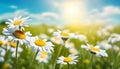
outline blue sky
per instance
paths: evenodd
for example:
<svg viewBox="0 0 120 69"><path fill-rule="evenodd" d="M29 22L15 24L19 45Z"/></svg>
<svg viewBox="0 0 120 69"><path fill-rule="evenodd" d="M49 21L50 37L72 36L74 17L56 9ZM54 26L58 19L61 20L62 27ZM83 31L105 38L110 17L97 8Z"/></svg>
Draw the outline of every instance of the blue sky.
<svg viewBox="0 0 120 69"><path fill-rule="evenodd" d="M48 23L52 24L65 23L75 23L73 22L82 23L100 23L115 24L119 24L120 22L120 0L0 0L0 21L4 19L12 18L18 16L30 16L32 20L33 23Z"/></svg>
<svg viewBox="0 0 120 69"><path fill-rule="evenodd" d="M4 10L0 10L0 14L10 12L14 12L16 10L22 9L26 9L30 12L33 13L37 13L46 11L50 11L50 9L49 5L47 5L46 1L48 0L44 1L46 0L18 0L20 1L16 0L1 0L0 4L0 8ZM15 9L16 8L11 8L9 7L13 5L18 7Z"/></svg>

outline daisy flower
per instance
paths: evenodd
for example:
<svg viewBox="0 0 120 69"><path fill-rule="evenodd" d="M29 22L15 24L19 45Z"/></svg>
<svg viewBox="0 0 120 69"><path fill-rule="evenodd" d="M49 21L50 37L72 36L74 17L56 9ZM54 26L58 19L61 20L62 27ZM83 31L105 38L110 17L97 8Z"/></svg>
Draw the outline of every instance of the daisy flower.
<svg viewBox="0 0 120 69"><path fill-rule="evenodd" d="M75 63L79 60L77 60L78 56L70 55L67 57L62 56L58 58L57 63L60 64L77 64Z"/></svg>
<svg viewBox="0 0 120 69"><path fill-rule="evenodd" d="M7 39L6 41L5 36L1 35L0 36L0 46L5 46L7 42Z"/></svg>
<svg viewBox="0 0 120 69"><path fill-rule="evenodd" d="M87 44L88 45L82 45L81 48L84 48L89 51L93 54L95 54L97 56L103 56L107 57L108 56L105 50L100 49L99 46L95 46L95 47L91 45Z"/></svg>
<svg viewBox="0 0 120 69"><path fill-rule="evenodd" d="M74 47L74 43L66 42L65 45L66 48L73 48Z"/></svg>
<svg viewBox="0 0 120 69"><path fill-rule="evenodd" d="M46 57L49 53L50 52L42 51L38 53L41 55L46 55Z"/></svg>
<svg viewBox="0 0 120 69"><path fill-rule="evenodd" d="M15 57L16 52L15 54L16 50L17 42L9 41L8 44L8 49L12 52L12 56ZM22 48L18 47L18 55L19 57L19 53L22 52Z"/></svg>
<svg viewBox="0 0 120 69"><path fill-rule="evenodd" d="M69 33L62 31L58 30L58 31L53 33L53 35L59 37L63 40L65 41L69 38L73 37L72 34L73 33Z"/></svg>
<svg viewBox="0 0 120 69"><path fill-rule="evenodd" d="M6 51L2 48L0 46L0 62L3 62L4 61L4 57L6 53Z"/></svg>
<svg viewBox="0 0 120 69"><path fill-rule="evenodd" d="M50 58L50 56L48 52L44 51L40 52L39 52L36 57L36 61L37 60L40 62L48 63L48 61Z"/></svg>
<svg viewBox="0 0 120 69"><path fill-rule="evenodd" d="M53 47L54 45L50 42L45 41L47 40L43 40L36 36L37 37L32 37L30 40L30 45L31 45L33 50L45 51L49 52L53 51Z"/></svg>
<svg viewBox="0 0 120 69"><path fill-rule="evenodd" d="M29 17L24 17L23 19L20 15L19 17L15 17L12 21L12 19L7 19L10 21L5 23L8 24L8 27L13 28L14 27L24 29L23 26L28 26L26 22L27 22Z"/></svg>
<svg viewBox="0 0 120 69"><path fill-rule="evenodd" d="M45 34L40 34L38 37L42 39L48 39L49 37Z"/></svg>
<svg viewBox="0 0 120 69"><path fill-rule="evenodd" d="M107 29L103 28L103 29L97 31L98 36L109 36L110 34Z"/></svg>
<svg viewBox="0 0 120 69"><path fill-rule="evenodd" d="M63 42L61 38L56 36L54 37L52 37L51 40L53 43L59 44L63 44Z"/></svg>
<svg viewBox="0 0 120 69"><path fill-rule="evenodd" d="M100 42L96 45L103 49L107 50L111 48L112 47L109 43L108 45L108 42L105 40Z"/></svg>
<svg viewBox="0 0 120 69"><path fill-rule="evenodd" d="M54 31L54 29L53 28L49 28L48 31L49 33L53 33Z"/></svg>
<svg viewBox="0 0 120 69"><path fill-rule="evenodd" d="M78 51L74 48L70 48L69 51L70 54L73 55L77 55L78 53Z"/></svg>
<svg viewBox="0 0 120 69"><path fill-rule="evenodd" d="M11 39L13 41L20 41L18 42L22 45L24 42L27 46L28 44L28 37L29 39L31 35L30 32L25 32L21 30L17 30L16 28L4 28L3 30L3 34L4 34L9 38L7 39Z"/></svg>
<svg viewBox="0 0 120 69"><path fill-rule="evenodd" d="M73 35L73 38L78 39L81 41L87 41L87 37L85 35L79 34L77 31L76 33L71 35Z"/></svg>
<svg viewBox="0 0 120 69"><path fill-rule="evenodd" d="M120 34L112 34L108 39L109 44L110 43L114 43L120 41Z"/></svg>
<svg viewBox="0 0 120 69"><path fill-rule="evenodd" d="M87 37L84 35L81 34L76 37L81 41L87 41Z"/></svg>

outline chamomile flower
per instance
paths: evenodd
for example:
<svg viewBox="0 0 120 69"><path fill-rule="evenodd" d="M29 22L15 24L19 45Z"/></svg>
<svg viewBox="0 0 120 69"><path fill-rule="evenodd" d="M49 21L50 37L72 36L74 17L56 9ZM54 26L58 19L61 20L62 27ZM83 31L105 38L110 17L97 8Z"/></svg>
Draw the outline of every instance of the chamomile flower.
<svg viewBox="0 0 120 69"><path fill-rule="evenodd" d="M50 58L49 52L43 51L41 52L39 52L36 57L36 61L37 59L40 63L41 62L47 63Z"/></svg>
<svg viewBox="0 0 120 69"><path fill-rule="evenodd" d="M95 47L91 45L87 44L89 45L82 45L81 48L84 48L89 51L93 54L95 54L97 56L102 56L107 57L108 56L105 50L100 49L99 46L95 46Z"/></svg>
<svg viewBox="0 0 120 69"><path fill-rule="evenodd" d="M105 40L100 42L96 45L103 49L107 50L111 48L112 46Z"/></svg>
<svg viewBox="0 0 120 69"><path fill-rule="evenodd" d="M12 57L15 57L16 52L15 54L16 50L17 42L9 41L8 44L8 48L12 53ZM19 57L19 53L22 52L22 48L18 47L18 55Z"/></svg>
<svg viewBox="0 0 120 69"><path fill-rule="evenodd" d="M0 35L0 46L5 46L7 42L7 38L6 40L5 37L6 36Z"/></svg>
<svg viewBox="0 0 120 69"><path fill-rule="evenodd" d="M0 62L3 62L4 61L4 57L6 53L5 49L4 49L0 47Z"/></svg>
<svg viewBox="0 0 120 69"><path fill-rule="evenodd" d="M51 38L51 41L54 43L59 44L63 44L63 42L61 38L56 36L55 36Z"/></svg>
<svg viewBox="0 0 120 69"><path fill-rule="evenodd" d="M49 28L48 31L49 33L53 33L54 31L54 29L53 28Z"/></svg>
<svg viewBox="0 0 120 69"><path fill-rule="evenodd" d="M74 43L66 42L65 45L66 48L73 48L74 47Z"/></svg>
<svg viewBox="0 0 120 69"><path fill-rule="evenodd" d="M46 56L50 53L46 51L42 51L38 53L41 55L46 55Z"/></svg>
<svg viewBox="0 0 120 69"><path fill-rule="evenodd" d="M109 37L108 42L110 43L114 43L120 41L120 34L113 34Z"/></svg>
<svg viewBox="0 0 120 69"><path fill-rule="evenodd" d="M13 41L19 41L19 42L21 45L25 43L27 46L28 44L28 37L29 39L31 35L30 32L25 32L21 30L19 30L15 28L4 28L3 30L3 34L4 34L9 38L7 39L11 39Z"/></svg>
<svg viewBox="0 0 120 69"><path fill-rule="evenodd" d="M98 36L109 36L110 34L108 30L103 28L103 29L98 30L97 32Z"/></svg>
<svg viewBox="0 0 120 69"><path fill-rule="evenodd" d="M12 21L12 19L7 19L10 21L5 23L8 24L8 27L13 28L14 27L24 29L23 26L28 26L26 22L28 21L29 17L24 17L23 19L20 15L19 17L15 17Z"/></svg>
<svg viewBox="0 0 120 69"><path fill-rule="evenodd" d="M77 36L80 41L87 41L87 37L84 35L81 34Z"/></svg>
<svg viewBox="0 0 120 69"><path fill-rule="evenodd" d="M37 37L32 37L30 41L30 44L34 50L45 51L49 52L53 51L53 47L54 45L50 42L45 41L47 40L43 40L39 38L36 36Z"/></svg>
<svg viewBox="0 0 120 69"><path fill-rule="evenodd" d="M75 63L79 60L77 60L78 56L70 55L67 57L62 56L58 58L57 63L60 64L65 64L63 65L68 64L77 64Z"/></svg>
<svg viewBox="0 0 120 69"><path fill-rule="evenodd" d="M74 48L69 48L69 53L72 55L77 55L78 53L78 51Z"/></svg>
<svg viewBox="0 0 120 69"><path fill-rule="evenodd" d="M63 31L58 30L58 31L53 33L53 35L59 37L63 40L66 41L67 39L72 37L72 33L68 33Z"/></svg>
<svg viewBox="0 0 120 69"><path fill-rule="evenodd" d="M80 34L76 32L76 33L71 35L73 35L73 38L78 39L81 41L87 41L87 37L85 35L81 34Z"/></svg>
<svg viewBox="0 0 120 69"><path fill-rule="evenodd" d="M38 37L42 39L48 39L49 37L45 34L40 34Z"/></svg>

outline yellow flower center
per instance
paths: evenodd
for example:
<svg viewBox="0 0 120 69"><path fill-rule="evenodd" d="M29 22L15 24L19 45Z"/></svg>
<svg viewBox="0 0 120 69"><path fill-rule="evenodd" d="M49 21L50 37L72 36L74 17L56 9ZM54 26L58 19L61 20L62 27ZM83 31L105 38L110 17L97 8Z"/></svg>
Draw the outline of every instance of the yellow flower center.
<svg viewBox="0 0 120 69"><path fill-rule="evenodd" d="M21 39L25 39L26 37L25 33L23 31L17 30L12 34L17 38Z"/></svg>
<svg viewBox="0 0 120 69"><path fill-rule="evenodd" d="M34 43L39 46L46 46L46 42L43 40L38 40L40 39L36 40L35 41Z"/></svg>
<svg viewBox="0 0 120 69"><path fill-rule="evenodd" d="M55 40L58 41L61 39L58 37L54 37Z"/></svg>
<svg viewBox="0 0 120 69"><path fill-rule="evenodd" d="M65 32L61 32L60 34L64 37L69 37L70 35L69 34Z"/></svg>
<svg viewBox="0 0 120 69"><path fill-rule="evenodd" d="M22 22L23 24L23 20L19 19L21 20L14 21L14 25L16 26L21 24Z"/></svg>
<svg viewBox="0 0 120 69"><path fill-rule="evenodd" d="M73 59L70 57L65 57L64 60L64 62L71 62Z"/></svg>
<svg viewBox="0 0 120 69"><path fill-rule="evenodd" d="M94 52L94 51L99 52L100 52L100 49L98 48L96 48L92 46L90 46L90 50Z"/></svg>
<svg viewBox="0 0 120 69"><path fill-rule="evenodd" d="M12 40L10 43L10 45L11 47L16 48L16 42L15 44Z"/></svg>
<svg viewBox="0 0 120 69"><path fill-rule="evenodd" d="M4 42L0 40L0 45L3 45L4 43Z"/></svg>
<svg viewBox="0 0 120 69"><path fill-rule="evenodd" d="M48 55L48 52L44 51L42 52L41 53L41 54L46 55Z"/></svg>
<svg viewBox="0 0 120 69"><path fill-rule="evenodd" d="M41 55L40 58L43 59L47 56L44 55Z"/></svg>

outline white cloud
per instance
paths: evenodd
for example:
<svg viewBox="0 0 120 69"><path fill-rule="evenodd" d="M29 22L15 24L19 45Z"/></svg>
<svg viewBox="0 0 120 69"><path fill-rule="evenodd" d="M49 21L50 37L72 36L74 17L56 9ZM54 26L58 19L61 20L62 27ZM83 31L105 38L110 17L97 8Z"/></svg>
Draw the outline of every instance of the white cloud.
<svg viewBox="0 0 120 69"><path fill-rule="evenodd" d="M114 15L119 14L120 16L120 8L113 6L105 6L107 7L103 7L101 10L96 8L92 10L87 12L87 11L83 13L86 15L81 16L80 22L81 21L83 23L105 23L116 22L116 20L112 17L109 15ZM23 10L18 10L14 12L10 13L1 14L0 16L0 20L11 18L14 18L16 16L21 16L19 15L24 16L30 16L32 20L32 21L36 21L40 23L58 23L56 22L61 20L62 24L63 23L65 22L63 18L64 17L60 17L63 16L59 14L54 12L50 12L36 13L31 13L26 10L27 9L21 9Z"/></svg>
<svg viewBox="0 0 120 69"><path fill-rule="evenodd" d="M115 15L120 15L120 8L119 7L111 6L105 6L107 7L103 7L102 10L98 9L94 9L90 12L89 13L88 18L86 18L90 20L88 21L94 21L96 23L108 23L115 22L117 21L113 18L115 17L112 17L112 15L117 16Z"/></svg>
<svg viewBox="0 0 120 69"><path fill-rule="evenodd" d="M18 7L15 5L10 5L9 7L13 9L17 9Z"/></svg>
<svg viewBox="0 0 120 69"><path fill-rule="evenodd" d="M25 10L17 10L17 11L9 13L1 14L0 16L0 20L11 18L12 18L16 16L24 15L28 15L29 13Z"/></svg>
<svg viewBox="0 0 120 69"><path fill-rule="evenodd" d="M52 5L57 8L59 8L60 7L60 3L56 2L52 2Z"/></svg>
<svg viewBox="0 0 120 69"><path fill-rule="evenodd" d="M42 17L52 17L57 19L58 17L59 16L55 13L51 12L45 12L39 15Z"/></svg>
<svg viewBox="0 0 120 69"><path fill-rule="evenodd" d="M106 6L108 7L104 7L102 12L97 15L103 17L104 17L117 14L120 14L120 8L112 6Z"/></svg>
<svg viewBox="0 0 120 69"><path fill-rule="evenodd" d="M47 22L48 23L55 22L59 17L57 13L51 12L50 12L37 13L37 14L30 13L26 10L18 10L16 11L11 13L7 13L0 15L0 20L11 18L13 18L17 16L30 16L30 17L33 21L37 20L36 21L43 23L41 22L45 23Z"/></svg>

